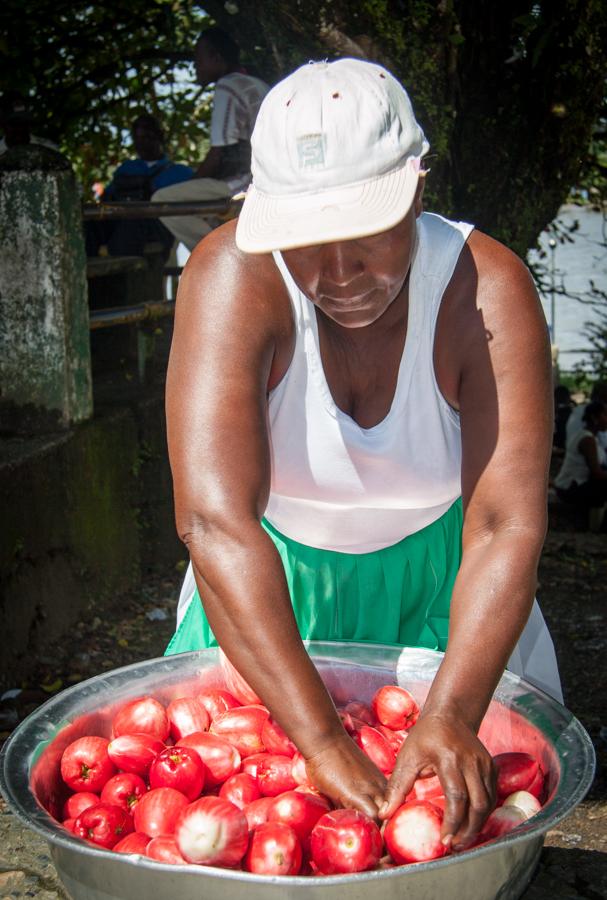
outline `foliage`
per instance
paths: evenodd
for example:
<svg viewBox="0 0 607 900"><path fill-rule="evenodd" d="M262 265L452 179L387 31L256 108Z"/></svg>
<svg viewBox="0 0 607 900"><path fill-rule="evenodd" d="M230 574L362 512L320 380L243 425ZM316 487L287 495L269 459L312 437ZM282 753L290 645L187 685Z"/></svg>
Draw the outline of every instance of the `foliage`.
<svg viewBox="0 0 607 900"><path fill-rule="evenodd" d="M432 173L427 186L427 205L447 215L471 221L524 254L557 211L570 190L586 172L587 151L603 100L607 18L604 0L513 0L509 3L489 3L484 0L255 0L209 0L201 6L192 0L124 0L94 5L72 0L5 0L0 16L11 26L11 41L0 42L0 81L16 85L35 97L48 133L57 135L86 183L107 172L123 154L124 129L143 107L162 114L168 127L172 153L187 162L200 157L201 139L208 116L208 98L182 77L187 76L193 40L209 16L233 35L244 49L244 63L271 83L307 60L348 55L374 59L386 65L406 84L432 147Z"/></svg>

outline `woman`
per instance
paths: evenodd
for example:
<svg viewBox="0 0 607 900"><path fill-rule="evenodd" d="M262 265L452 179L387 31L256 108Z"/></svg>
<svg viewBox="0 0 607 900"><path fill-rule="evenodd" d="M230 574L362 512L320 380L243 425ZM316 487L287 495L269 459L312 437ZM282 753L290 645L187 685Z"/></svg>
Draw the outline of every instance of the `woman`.
<svg viewBox="0 0 607 900"><path fill-rule="evenodd" d="M596 530L600 528L607 499L607 472L605 454L597 436L607 430L607 405L599 401L592 401L585 407L582 417L582 424L567 441L565 456L561 468L554 481L559 496L563 501L587 508L591 513L590 527Z"/></svg>
<svg viewBox="0 0 607 900"><path fill-rule="evenodd" d="M550 356L545 324L528 271L510 251L468 226L421 213L424 175L419 164L428 147L403 87L382 67L354 60L305 65L275 87L263 102L253 136L253 179L238 222L213 232L194 252L181 280L167 385L168 433L179 533L189 548L197 593L187 578L180 602L180 626L167 652L179 652L217 641L302 752L313 781L336 802L384 818L395 810L419 773L438 773L448 799L442 837L457 849L471 842L495 801L491 759L475 735L495 687L515 646L519 664L527 655L526 644L517 641L532 609L537 565L545 531L547 474L551 440ZM348 737L299 636L309 638L376 641L447 649L420 719L404 745L389 783ZM539 677L559 691L553 653Z"/></svg>

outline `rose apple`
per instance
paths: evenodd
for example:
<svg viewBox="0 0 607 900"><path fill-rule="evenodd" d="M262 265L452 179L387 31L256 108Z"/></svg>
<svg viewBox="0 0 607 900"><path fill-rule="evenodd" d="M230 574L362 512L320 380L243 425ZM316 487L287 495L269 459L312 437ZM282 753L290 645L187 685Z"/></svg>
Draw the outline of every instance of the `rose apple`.
<svg viewBox="0 0 607 900"><path fill-rule="evenodd" d="M232 776L223 783L219 791L219 796L232 803L240 809L244 809L244 807L261 797L261 793L258 787L256 779L247 773L241 772Z"/></svg>
<svg viewBox="0 0 607 900"><path fill-rule="evenodd" d="M295 832L301 843L303 848L307 849L311 832L318 821L330 809L329 802L317 795L294 791L288 791L273 798L268 809L267 818L269 822L276 821L289 825Z"/></svg>
<svg viewBox="0 0 607 900"><path fill-rule="evenodd" d="M479 844L492 839L503 836L524 822L528 817L525 811L516 806L504 806L496 809L490 814L483 827L475 843Z"/></svg>
<svg viewBox="0 0 607 900"><path fill-rule="evenodd" d="M125 853L129 853L145 855L146 848L151 839L148 835L140 832L133 832L120 840L113 848L114 852Z"/></svg>
<svg viewBox="0 0 607 900"><path fill-rule="evenodd" d="M543 776L537 760L529 754L521 752L507 752L494 756L493 760L497 773L497 793L498 803L516 791L527 791L539 798L543 785Z"/></svg>
<svg viewBox="0 0 607 900"><path fill-rule="evenodd" d="M292 764L291 773L294 780L298 786L314 787L308 776L305 759L302 754L298 751L292 759Z"/></svg>
<svg viewBox="0 0 607 900"><path fill-rule="evenodd" d="M265 748L261 738L261 732L264 724L269 716L267 709L259 705L248 705L229 710L215 717L210 727L210 732L224 738L238 750L242 758L251 755L263 752Z"/></svg>
<svg viewBox="0 0 607 900"><path fill-rule="evenodd" d="M111 741L108 747L108 754L113 763L124 772L134 773L144 777L146 776L153 761L160 752L165 749L165 744L150 734L136 734L122 735Z"/></svg>
<svg viewBox="0 0 607 900"><path fill-rule="evenodd" d="M146 783L140 776L134 773L122 772L112 777L104 786L101 793L101 802L121 807L127 812L132 813L133 807L148 790Z"/></svg>
<svg viewBox="0 0 607 900"><path fill-rule="evenodd" d="M220 658L220 663L228 692L235 696L242 705L261 704L261 700L255 692L232 664L220 648L219 654Z"/></svg>
<svg viewBox="0 0 607 900"><path fill-rule="evenodd" d="M181 812L175 827L175 839L179 850L188 862L200 864L233 867L239 864L247 849L249 838L247 819L243 812L229 802L221 798L205 796L194 802Z"/></svg>
<svg viewBox="0 0 607 900"><path fill-rule="evenodd" d="M186 697L173 700L167 707L167 715L169 720L171 737L177 741L191 733L208 731L210 723L210 715L197 697Z"/></svg>
<svg viewBox="0 0 607 900"><path fill-rule="evenodd" d="M271 875L297 875L300 871L302 860L302 849L298 838L294 830L289 826L281 822L276 821L259 825L252 833L244 861L244 868L248 871L256 874Z"/></svg>
<svg viewBox="0 0 607 900"><path fill-rule="evenodd" d="M343 709L339 709L338 712L343 726L350 736L354 737L366 723L360 719Z"/></svg>
<svg viewBox="0 0 607 900"><path fill-rule="evenodd" d="M113 736L118 737L122 735L143 734L148 734L163 742L168 738L170 731L169 720L164 706L152 697L141 697L133 700L122 706L114 718L112 725Z"/></svg>
<svg viewBox="0 0 607 900"><path fill-rule="evenodd" d="M256 827L266 822L269 807L275 798L269 797L261 797L244 806L243 811L247 819L249 831L251 831Z"/></svg>
<svg viewBox="0 0 607 900"><path fill-rule="evenodd" d="M381 858L383 846L381 834L375 822L363 813L353 809L339 809L324 814L317 822L310 835L310 849L312 861L320 874L354 873L374 868Z"/></svg>
<svg viewBox="0 0 607 900"><path fill-rule="evenodd" d="M95 793L100 792L104 785L116 772L116 768L108 753L109 741L104 738L95 736L84 736L71 743L64 751L61 758L61 774L65 783L74 791L83 791Z"/></svg>
<svg viewBox="0 0 607 900"><path fill-rule="evenodd" d="M263 796L276 796L286 791L293 790L297 785L292 773L293 760L288 756L269 754L258 764L256 777L258 786Z"/></svg>
<svg viewBox="0 0 607 900"><path fill-rule="evenodd" d="M100 803L85 809L76 820L73 831L75 835L110 850L125 836L133 831L133 821L131 816L119 807Z"/></svg>
<svg viewBox="0 0 607 900"><path fill-rule="evenodd" d="M447 847L441 842L441 830L443 818L443 810L426 799L407 802L400 806L386 824L383 835L386 848L395 862L401 864L426 861L442 857L447 853Z"/></svg>
<svg viewBox="0 0 607 900"><path fill-rule="evenodd" d="M513 806L521 810L526 814L528 819L535 815L541 810L542 806L538 799L532 794L527 791L517 791L507 797L503 802L502 807L506 807Z"/></svg>
<svg viewBox="0 0 607 900"><path fill-rule="evenodd" d="M390 775L394 768L396 761L396 754L394 750L383 735L373 727L365 725L357 733L354 737L355 742L380 770L384 775Z"/></svg>
<svg viewBox="0 0 607 900"><path fill-rule="evenodd" d="M374 727L377 725L378 720L374 712L364 703L360 701L354 700L347 703L344 708L344 712L348 713L365 724Z"/></svg>
<svg viewBox="0 0 607 900"><path fill-rule="evenodd" d="M74 829L76 818L71 817L66 819L62 823L63 827L70 832L74 834Z"/></svg>
<svg viewBox="0 0 607 900"><path fill-rule="evenodd" d="M72 794L65 803L63 809L63 820L71 818L75 819L86 809L101 802L100 796L91 792L82 791Z"/></svg>
<svg viewBox="0 0 607 900"><path fill-rule="evenodd" d="M410 729L415 723L419 715L420 709L412 695L402 687L395 685L385 685L377 690L372 700L371 707L380 723L394 730Z"/></svg>
<svg viewBox="0 0 607 900"><path fill-rule="evenodd" d="M167 863L182 865L187 865L187 861L183 857L178 848L174 837L166 836L160 836L152 839L146 848L145 854L148 858Z"/></svg>
<svg viewBox="0 0 607 900"><path fill-rule="evenodd" d="M209 689L198 694L197 699L205 708L209 716L211 721L223 712L241 705L239 700L227 691L219 689Z"/></svg>
<svg viewBox="0 0 607 900"><path fill-rule="evenodd" d="M259 766L263 760L267 758L269 754L265 752L262 753L254 754L245 758L242 762L242 772L250 775L256 779Z"/></svg>
<svg viewBox="0 0 607 900"><path fill-rule="evenodd" d="M163 835L172 835L174 831L176 822L180 814L189 803L187 797L181 792L169 787L161 787L149 791L135 806L133 816L136 831L145 833L152 838Z"/></svg>
<svg viewBox="0 0 607 900"><path fill-rule="evenodd" d="M237 749L222 737L208 732L197 732L184 737L176 745L188 747L196 751L202 760L206 768L205 775L205 785L210 788L222 783L239 771L241 764L241 757Z"/></svg>
<svg viewBox="0 0 607 900"><path fill-rule="evenodd" d="M197 752L193 748L182 746L166 747L152 762L149 772L149 781L151 789L166 787L174 788L184 794L190 802L199 797L204 787L206 770L205 766Z"/></svg>
<svg viewBox="0 0 607 900"><path fill-rule="evenodd" d="M409 732L405 730L393 730L379 723L376 728L386 739L397 755L408 736Z"/></svg>
<svg viewBox="0 0 607 900"><path fill-rule="evenodd" d="M271 718L269 716L264 723L261 733L261 740L265 748L268 753L283 755L293 757L297 751L295 744L290 740L280 725Z"/></svg>
<svg viewBox="0 0 607 900"><path fill-rule="evenodd" d="M444 796L444 790L437 775L424 778L418 778L414 783L412 790L406 799L409 800L432 800L435 798Z"/></svg>

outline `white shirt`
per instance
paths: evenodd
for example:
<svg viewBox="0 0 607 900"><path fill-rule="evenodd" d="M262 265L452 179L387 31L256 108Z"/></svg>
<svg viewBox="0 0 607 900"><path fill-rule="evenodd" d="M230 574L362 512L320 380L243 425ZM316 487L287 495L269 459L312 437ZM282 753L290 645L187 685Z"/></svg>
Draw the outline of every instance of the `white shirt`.
<svg viewBox="0 0 607 900"><path fill-rule="evenodd" d="M258 78L242 73L232 72L219 79L216 84L212 111L210 143L212 147L226 147L242 141L250 142L252 132L260 105L270 87ZM250 172L235 175L224 180L232 191L237 192L247 187L250 181Z"/></svg>

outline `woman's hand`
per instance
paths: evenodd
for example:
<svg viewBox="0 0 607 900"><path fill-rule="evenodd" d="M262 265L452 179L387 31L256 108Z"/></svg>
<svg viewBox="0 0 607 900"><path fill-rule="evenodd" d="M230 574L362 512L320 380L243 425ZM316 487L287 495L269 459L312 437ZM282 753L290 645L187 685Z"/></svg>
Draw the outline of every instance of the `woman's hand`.
<svg viewBox="0 0 607 900"><path fill-rule="evenodd" d="M470 727L458 719L431 714L419 719L399 752L395 768L388 784L385 803L379 811L380 819L388 819L403 802L417 778L438 775L446 798L445 812L441 834L443 843L462 850L473 841L496 803L495 774L491 756Z"/></svg>
<svg viewBox="0 0 607 900"><path fill-rule="evenodd" d="M385 799L387 779L345 732L343 738L339 737L322 750L306 759L306 767L308 776L315 786L332 800L335 805L347 808L354 808L375 819Z"/></svg>

